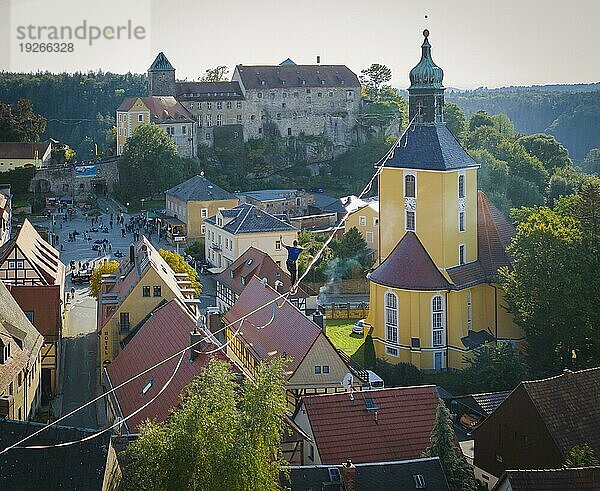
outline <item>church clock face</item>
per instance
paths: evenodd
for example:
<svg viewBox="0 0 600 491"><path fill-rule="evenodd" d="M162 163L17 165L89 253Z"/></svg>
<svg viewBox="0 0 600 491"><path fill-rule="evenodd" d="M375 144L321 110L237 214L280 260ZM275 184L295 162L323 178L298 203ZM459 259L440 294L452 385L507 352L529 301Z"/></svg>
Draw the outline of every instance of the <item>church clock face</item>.
<svg viewBox="0 0 600 491"><path fill-rule="evenodd" d="M415 211L416 209L416 202L415 198L407 197L406 196L404 200L405 202L405 210L411 211Z"/></svg>

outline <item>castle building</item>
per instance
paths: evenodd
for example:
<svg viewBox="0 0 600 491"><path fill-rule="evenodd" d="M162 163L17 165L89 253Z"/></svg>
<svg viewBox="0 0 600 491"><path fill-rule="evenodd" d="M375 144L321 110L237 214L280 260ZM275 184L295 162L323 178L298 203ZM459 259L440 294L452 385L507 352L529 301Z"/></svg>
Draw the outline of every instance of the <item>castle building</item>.
<svg viewBox="0 0 600 491"><path fill-rule="evenodd" d="M443 70L432 61L428 30L424 32L421 61L410 71L409 104L410 125L379 174L380 248L378 265L370 274L370 311L367 321L371 326L377 355L394 363L409 362L422 369L462 368L465 356L487 341L521 341L523 334L504 307L503 292L497 284L497 268L511 265L511 258L504 252L515 232L513 227L477 188L478 165L461 146L444 123L444 103Z"/></svg>
<svg viewBox="0 0 600 491"><path fill-rule="evenodd" d="M361 87L357 75L344 65L297 65L289 59L276 66L236 66L231 81L213 82L177 82L175 76L175 70L162 51L148 70L149 97L173 97L192 115L197 127L198 143L212 147L216 142L231 145L240 144L249 139L279 134L284 137L325 136L336 147L343 147L357 140L356 123L361 101Z"/></svg>

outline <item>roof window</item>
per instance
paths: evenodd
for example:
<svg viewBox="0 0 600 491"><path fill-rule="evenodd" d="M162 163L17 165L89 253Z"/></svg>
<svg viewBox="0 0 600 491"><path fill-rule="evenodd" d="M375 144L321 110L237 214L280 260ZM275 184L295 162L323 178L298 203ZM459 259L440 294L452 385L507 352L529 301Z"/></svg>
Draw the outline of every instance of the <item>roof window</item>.
<svg viewBox="0 0 600 491"><path fill-rule="evenodd" d="M154 383L154 379L152 379L148 381L148 382L142 389L141 394L144 395L150 390Z"/></svg>

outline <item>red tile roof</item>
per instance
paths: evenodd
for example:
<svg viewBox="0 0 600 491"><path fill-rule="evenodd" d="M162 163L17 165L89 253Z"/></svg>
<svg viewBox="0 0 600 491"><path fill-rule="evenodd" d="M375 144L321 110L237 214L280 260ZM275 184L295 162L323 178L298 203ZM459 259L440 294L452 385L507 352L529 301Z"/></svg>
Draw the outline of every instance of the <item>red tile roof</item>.
<svg viewBox="0 0 600 491"><path fill-rule="evenodd" d="M0 159L32 159L36 158L36 153L39 160L43 159L46 154L50 149L52 143L48 142L33 143L27 142L0 142Z"/></svg>
<svg viewBox="0 0 600 491"><path fill-rule="evenodd" d="M436 408L439 400L435 386L419 386L355 392L352 401L348 393L318 395L303 397L303 404L309 420L322 463L327 464L337 464L350 459L355 463L392 461L420 457L429 444L431 431L434 423ZM365 399L370 398L379 409L370 411L366 409Z"/></svg>
<svg viewBox="0 0 600 491"><path fill-rule="evenodd" d="M600 489L600 466L595 467L530 470L507 470L505 475L494 489L501 489L501 483L510 482L510 489L513 491L563 491L567 490L588 491L596 491Z"/></svg>
<svg viewBox="0 0 600 491"><path fill-rule="evenodd" d="M283 271L273 260L269 255L253 247L250 247L224 271L216 276L216 280L225 285L231 290L239 295L244 288L246 283L254 276L267 279L269 285L274 286L277 280L282 282L283 286L281 291L286 292L290 290L291 286L291 282L289 274ZM309 293L305 292L302 288L298 288L298 291L290 298L308 297ZM241 282L243 277L245 283Z"/></svg>
<svg viewBox="0 0 600 491"><path fill-rule="evenodd" d="M541 380L521 382L561 453L567 458L569 452L574 446L586 443L594 449L596 455L600 455L600 368L594 368L574 372L566 371L555 377ZM504 403L511 401L509 396Z"/></svg>
<svg viewBox="0 0 600 491"><path fill-rule="evenodd" d="M432 291L450 289L451 286L441 273L414 232L407 232L389 255L369 276L370 280L378 284L393 288Z"/></svg>
<svg viewBox="0 0 600 491"><path fill-rule="evenodd" d="M448 269L447 271L454 285L459 288L463 288L486 282L492 282L496 281L497 272L500 267L511 267L511 258L505 251L516 232L513 226L487 198L483 192L478 191L478 261Z"/></svg>
<svg viewBox="0 0 600 491"><path fill-rule="evenodd" d="M186 122L195 121L190 112L172 96L153 96L149 97L139 97L125 98L117 110L118 111L129 111L137 99L141 99L148 108L151 114L151 121L155 123Z"/></svg>
<svg viewBox="0 0 600 491"><path fill-rule="evenodd" d="M285 354L294 358L288 368L293 374L317 338L322 332L318 326L304 315L286 299L280 299L261 309L249 316L242 322L241 331L241 336L247 344L251 344L254 351L261 360ZM235 323L231 328L235 331L239 326L236 320L278 297L279 293L269 286L262 283L255 275L248 283L231 309L225 314L224 318L227 323ZM256 327L267 326L260 329Z"/></svg>
<svg viewBox="0 0 600 491"><path fill-rule="evenodd" d="M190 344L190 334L197 324L180 301L174 299L155 310L138 332L106 369L112 387L116 386ZM180 367L167 389L150 405L126 422L130 432L134 432L138 425L146 419L152 419L158 422L164 421L178 404L183 390L207 365L212 356L231 362L221 350L212 355L199 354L192 363L187 351ZM171 376L179 360L178 356L114 392L124 418L129 415L157 394ZM152 387L144 395L141 390L153 379Z"/></svg>

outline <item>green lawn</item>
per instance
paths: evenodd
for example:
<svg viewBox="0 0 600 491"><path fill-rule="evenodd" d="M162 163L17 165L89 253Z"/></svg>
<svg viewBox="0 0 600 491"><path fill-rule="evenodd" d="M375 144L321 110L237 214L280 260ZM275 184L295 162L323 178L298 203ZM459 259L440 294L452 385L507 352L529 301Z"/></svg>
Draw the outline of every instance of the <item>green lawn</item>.
<svg viewBox="0 0 600 491"><path fill-rule="evenodd" d="M328 319L326 322L326 331L328 336L336 348L340 349L350 356L359 365L364 366L364 342L365 336L352 334L352 325L359 319Z"/></svg>

